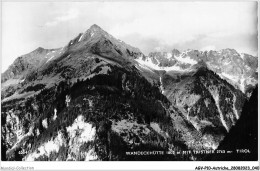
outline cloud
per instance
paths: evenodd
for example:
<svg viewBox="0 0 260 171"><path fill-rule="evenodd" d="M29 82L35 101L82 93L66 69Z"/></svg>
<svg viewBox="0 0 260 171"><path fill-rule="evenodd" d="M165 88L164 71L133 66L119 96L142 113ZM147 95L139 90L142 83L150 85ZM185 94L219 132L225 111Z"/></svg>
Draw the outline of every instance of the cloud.
<svg viewBox="0 0 260 171"><path fill-rule="evenodd" d="M61 22L67 21L70 20L77 18L79 14L79 11L75 9L70 9L69 11L64 14L60 16L55 17L53 20L45 23L45 26L50 27L50 26L54 26L60 23Z"/></svg>
<svg viewBox="0 0 260 171"><path fill-rule="evenodd" d="M29 2L25 3L11 2L3 2L2 37L2 71L6 69L14 60L18 56L29 52L40 46L46 48L51 48L62 47L81 32L83 32L92 25L96 24L115 37L122 40L127 43L138 48L145 54L158 50L166 51L170 51L174 48L179 49L180 51L188 49L205 49L216 48L216 50L227 48L232 48L240 52L257 55L258 48L257 44L258 40L257 23L257 2L190 2L151 1L143 2L132 1L130 2L110 1L89 1L87 2ZM13 47L17 47L14 51Z"/></svg>
<svg viewBox="0 0 260 171"><path fill-rule="evenodd" d="M161 46L168 47L178 46L183 49L192 48L201 49L207 47L207 48L211 47L219 48L214 44L221 45L222 41L223 45L224 45L236 48L237 42L243 42L244 40L240 39L240 35L251 35L257 33L257 13L256 8L257 4L254 2L160 2L148 3L142 2L144 3L135 3L132 5L122 3L121 7L113 6L106 7L103 12L106 11L116 11L116 13L107 13L106 18L110 20L118 18L121 20L122 16L116 16L121 13L125 13L123 16L127 18L128 22L120 22L116 23L111 27L109 32L116 37L121 38L130 37L127 35L138 34L145 38L150 38L158 40L158 44ZM225 40L229 37L237 37L227 42L223 42L224 38ZM203 40L199 35L204 35ZM153 49L157 47L151 47L148 49ZM129 40L125 39L123 40L127 42ZM244 43L245 47L249 46ZM131 38L129 43L131 45Z"/></svg>
<svg viewBox="0 0 260 171"><path fill-rule="evenodd" d="M206 46L200 49L201 51L205 51L216 50L216 46L212 45L207 45L209 46Z"/></svg>

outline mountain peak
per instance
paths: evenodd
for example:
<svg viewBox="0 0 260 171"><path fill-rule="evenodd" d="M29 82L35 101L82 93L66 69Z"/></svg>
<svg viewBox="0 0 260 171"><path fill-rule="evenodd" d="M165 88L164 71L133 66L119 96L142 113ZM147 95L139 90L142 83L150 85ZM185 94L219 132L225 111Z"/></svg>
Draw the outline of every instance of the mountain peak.
<svg viewBox="0 0 260 171"><path fill-rule="evenodd" d="M89 30L94 31L104 31L101 27L95 24L93 24L89 29Z"/></svg>
<svg viewBox="0 0 260 171"><path fill-rule="evenodd" d="M108 33L102 29L102 28L95 24L94 24L82 35L90 35L90 37L93 37L95 34L95 36L97 35L101 36L99 35L108 35Z"/></svg>
<svg viewBox="0 0 260 171"><path fill-rule="evenodd" d="M221 52L228 53L238 54L237 53L237 51L235 49L227 48L226 49L222 49Z"/></svg>
<svg viewBox="0 0 260 171"><path fill-rule="evenodd" d="M41 51L45 49L41 47L37 47L39 48L35 49L35 51Z"/></svg>
<svg viewBox="0 0 260 171"><path fill-rule="evenodd" d="M174 56L178 56L180 53L181 52L177 49L173 49L172 52L172 53Z"/></svg>

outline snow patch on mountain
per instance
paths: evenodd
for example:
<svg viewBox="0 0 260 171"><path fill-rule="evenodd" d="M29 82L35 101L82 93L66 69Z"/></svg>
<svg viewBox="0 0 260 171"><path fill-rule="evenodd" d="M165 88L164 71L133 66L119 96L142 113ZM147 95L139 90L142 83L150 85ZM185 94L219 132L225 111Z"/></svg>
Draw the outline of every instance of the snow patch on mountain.
<svg viewBox="0 0 260 171"><path fill-rule="evenodd" d="M241 53L239 54L242 59L244 60L245 56L245 54L243 53Z"/></svg>
<svg viewBox="0 0 260 171"><path fill-rule="evenodd" d="M224 121L224 116L219 105L219 93L217 89L218 88L209 87L209 89L208 89L212 96L214 100L219 113L221 122L223 126L224 126L227 131L229 131L229 129L227 125L225 119Z"/></svg>
<svg viewBox="0 0 260 171"><path fill-rule="evenodd" d="M164 90L163 86L162 77L160 77L160 87L162 94L164 94Z"/></svg>
<svg viewBox="0 0 260 171"><path fill-rule="evenodd" d="M78 42L80 42L84 34L81 34L80 38L79 38Z"/></svg>
<svg viewBox="0 0 260 171"><path fill-rule="evenodd" d="M193 70L190 68L188 68L184 69L177 65L173 65L175 66L167 67L162 67L162 70L165 70L167 72L171 71L184 72L189 72Z"/></svg>
<svg viewBox="0 0 260 171"><path fill-rule="evenodd" d="M238 112L235 106L237 98L235 94L233 92L233 111L236 117L236 119L240 119L239 118Z"/></svg>
<svg viewBox="0 0 260 171"><path fill-rule="evenodd" d="M155 70L161 70L161 68L157 65L156 65L152 62L151 58L146 58L146 60L142 60L141 58L138 58L134 60L136 61L141 65L148 67Z"/></svg>
<svg viewBox="0 0 260 171"><path fill-rule="evenodd" d="M240 90L245 93L245 88L246 84L245 86L246 80L242 75L242 79L241 77L238 83L240 87Z"/></svg>
<svg viewBox="0 0 260 171"><path fill-rule="evenodd" d="M42 125L46 130L48 127L48 125L47 118L42 121Z"/></svg>
<svg viewBox="0 0 260 171"><path fill-rule="evenodd" d="M144 60L140 59L142 58L138 58L134 60L137 61L139 64L141 66L150 68L154 70L165 70L167 72L172 71L183 72L187 72L192 70L190 68L184 69L179 66L175 65L168 67L160 67L158 63L158 65L154 64L151 59L152 58L147 58ZM159 63L159 61L157 62Z"/></svg>
<svg viewBox="0 0 260 171"><path fill-rule="evenodd" d="M55 107L54 112L53 120L55 121L57 117L57 109Z"/></svg>
<svg viewBox="0 0 260 171"><path fill-rule="evenodd" d="M163 132L160 127L158 123L151 122L150 125L156 132L160 134L161 133Z"/></svg>
<svg viewBox="0 0 260 171"><path fill-rule="evenodd" d="M246 90L246 86L250 85L254 86L258 83L256 79L250 76L248 77L244 75L239 76L235 75L233 75L222 72L222 73L217 74L223 79L227 79L232 83L238 86L240 90L241 90L244 94Z"/></svg>
<svg viewBox="0 0 260 171"><path fill-rule="evenodd" d="M241 91L245 93L245 78L243 76L239 76L228 74L223 72L218 74L222 79L228 79L227 81L231 82L233 84L237 85Z"/></svg>
<svg viewBox="0 0 260 171"><path fill-rule="evenodd" d="M188 56L187 55L186 53L183 53L179 56L174 56L174 58L178 61L182 63L187 63L192 65L197 64L197 61L192 59Z"/></svg>
<svg viewBox="0 0 260 171"><path fill-rule="evenodd" d="M171 53L167 53L167 57L166 55L167 59L169 59L173 56L172 55Z"/></svg>
<svg viewBox="0 0 260 171"><path fill-rule="evenodd" d="M141 72L145 72L141 69L147 70L151 72L155 72L153 71L149 68L144 65L138 64L139 65L135 65L137 69L141 71Z"/></svg>
<svg viewBox="0 0 260 171"><path fill-rule="evenodd" d="M231 75L223 72L222 74L221 72L221 75L231 80L231 81L238 82L239 81L239 77L235 75Z"/></svg>
<svg viewBox="0 0 260 171"><path fill-rule="evenodd" d="M45 62L47 63L55 57L56 56L52 56Z"/></svg>
<svg viewBox="0 0 260 171"><path fill-rule="evenodd" d="M160 62L156 57L155 59L158 65L160 64Z"/></svg>

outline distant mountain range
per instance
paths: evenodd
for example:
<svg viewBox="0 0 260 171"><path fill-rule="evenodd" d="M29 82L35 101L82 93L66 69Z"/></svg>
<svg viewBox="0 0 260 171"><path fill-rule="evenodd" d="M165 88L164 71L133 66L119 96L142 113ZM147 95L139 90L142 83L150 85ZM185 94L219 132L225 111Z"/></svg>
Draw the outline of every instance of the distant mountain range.
<svg viewBox="0 0 260 171"><path fill-rule="evenodd" d="M59 160L64 161L95 160L202 160L206 157L194 153L182 154L183 150L215 150L240 119L243 106L248 100L258 83L258 58L247 54L241 54L232 49L225 49L218 51L208 51L188 50L181 52L175 49L170 52L151 52L147 57L137 48L131 46L107 33L97 25L93 25L85 33L81 33L62 48L54 49L45 49L40 47L29 53L18 57L10 67L1 75L2 159L7 160ZM152 154L146 155L140 155L139 153L147 151ZM160 155L151 152L160 151Z"/></svg>

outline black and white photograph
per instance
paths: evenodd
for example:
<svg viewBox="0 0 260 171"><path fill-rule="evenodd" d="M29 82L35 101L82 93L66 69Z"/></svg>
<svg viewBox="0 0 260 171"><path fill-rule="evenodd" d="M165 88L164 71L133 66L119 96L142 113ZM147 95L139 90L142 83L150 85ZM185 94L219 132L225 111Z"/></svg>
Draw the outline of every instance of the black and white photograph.
<svg viewBox="0 0 260 171"><path fill-rule="evenodd" d="M258 152L258 1L122 1L45 1L1 1L1 155L1 162L11 162L33 163L42 162L42 170L49 161L69 163L82 163L90 161L100 162L109 161L126 161L130 162L139 161L167 161L171 163L182 161L186 164L201 161L223 161L222 167L230 161L259 161ZM232 166L237 170L259 170L259 163L241 168L237 165ZM205 169L197 167L192 170Z"/></svg>

